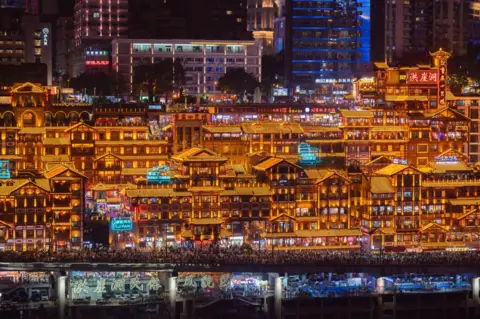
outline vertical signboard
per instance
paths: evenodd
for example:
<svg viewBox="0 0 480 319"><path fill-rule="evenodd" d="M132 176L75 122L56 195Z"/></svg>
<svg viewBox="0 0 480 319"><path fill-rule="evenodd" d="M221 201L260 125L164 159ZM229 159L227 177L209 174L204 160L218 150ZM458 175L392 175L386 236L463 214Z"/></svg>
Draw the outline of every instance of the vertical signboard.
<svg viewBox="0 0 480 319"><path fill-rule="evenodd" d="M434 67L438 68L439 72L438 89L438 104L440 108L446 107L446 92L447 88L446 84L447 78L447 60L451 57L451 53L439 49L439 50L429 54L433 57Z"/></svg>
<svg viewBox="0 0 480 319"><path fill-rule="evenodd" d="M438 89L439 95L439 106L440 108L445 107L446 103L446 59L440 59L439 76L439 91Z"/></svg>

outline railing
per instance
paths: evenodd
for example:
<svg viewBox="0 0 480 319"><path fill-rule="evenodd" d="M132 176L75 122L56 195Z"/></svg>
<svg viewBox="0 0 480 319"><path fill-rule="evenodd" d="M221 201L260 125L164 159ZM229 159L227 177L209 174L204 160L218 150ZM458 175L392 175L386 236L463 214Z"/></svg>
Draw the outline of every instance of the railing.
<svg viewBox="0 0 480 319"><path fill-rule="evenodd" d="M440 186L440 187L448 185L455 186L460 186L465 185L476 186L480 185L480 179L466 179L464 180L439 180L423 181L422 186L426 187L433 186Z"/></svg>

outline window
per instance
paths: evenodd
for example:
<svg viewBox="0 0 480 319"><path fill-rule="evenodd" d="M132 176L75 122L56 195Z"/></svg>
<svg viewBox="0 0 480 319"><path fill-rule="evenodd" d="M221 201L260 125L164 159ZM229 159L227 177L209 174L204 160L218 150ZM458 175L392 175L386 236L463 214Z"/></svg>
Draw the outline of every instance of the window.
<svg viewBox="0 0 480 319"><path fill-rule="evenodd" d="M418 145L418 152L427 152L428 150L428 149L427 145L423 144L419 144L421 145Z"/></svg>
<svg viewBox="0 0 480 319"><path fill-rule="evenodd" d="M98 12L94 12L96 13L93 13L93 18L100 18L100 14Z"/></svg>

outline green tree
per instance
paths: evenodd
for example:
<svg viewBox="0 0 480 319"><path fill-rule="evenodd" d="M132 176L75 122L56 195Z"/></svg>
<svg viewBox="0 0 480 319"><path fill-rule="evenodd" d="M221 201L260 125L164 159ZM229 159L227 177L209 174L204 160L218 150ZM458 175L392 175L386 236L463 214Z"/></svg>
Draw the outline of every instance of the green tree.
<svg viewBox="0 0 480 319"><path fill-rule="evenodd" d="M284 68L283 51L276 56L266 55L262 57L262 88L264 93L267 97L271 97L272 89L275 85L281 85L284 74Z"/></svg>
<svg viewBox="0 0 480 319"><path fill-rule="evenodd" d="M172 58L153 64L145 64L137 66L134 70L134 87L135 93L139 96L141 90L147 93L149 98L149 102L153 102L155 97L157 94L164 95L167 102L169 94L176 89L180 89L184 84L185 80L185 72L181 63L177 61L173 62Z"/></svg>
<svg viewBox="0 0 480 319"><path fill-rule="evenodd" d="M244 97L245 93L249 94L253 94L254 90L261 85L260 84L252 73L248 73L242 68L234 68L234 69L227 71L227 73L219 79L218 83L218 87L221 91L226 93L235 94L240 97Z"/></svg>
<svg viewBox="0 0 480 319"><path fill-rule="evenodd" d="M100 72L94 73L85 72L77 77L70 79L70 87L74 88L76 91L85 92L90 95L103 96L118 96L128 92L127 82L123 74L113 71L109 73Z"/></svg>

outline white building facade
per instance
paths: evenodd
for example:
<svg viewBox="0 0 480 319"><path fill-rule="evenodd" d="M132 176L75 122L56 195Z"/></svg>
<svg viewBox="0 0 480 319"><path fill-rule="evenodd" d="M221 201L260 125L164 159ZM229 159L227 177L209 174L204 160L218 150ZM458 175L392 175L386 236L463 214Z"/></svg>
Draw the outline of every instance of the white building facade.
<svg viewBox="0 0 480 319"><path fill-rule="evenodd" d="M255 41L226 41L204 40L151 40L129 39L114 39L112 43L112 65L114 70L126 76L130 83L130 87L132 91L135 66L145 64L153 64L169 58L182 63L185 71L185 83L184 88L188 90L189 94L217 94L222 93L216 90L218 81L228 70L236 68L244 68L246 72L253 74L259 82L261 78L261 66L262 48L261 44Z"/></svg>

